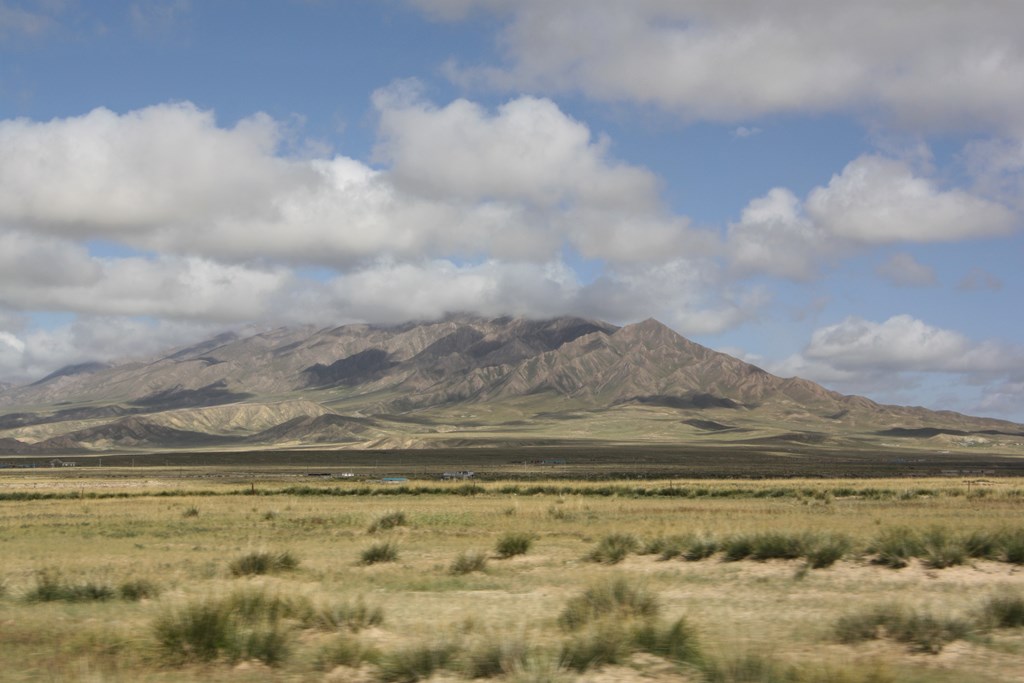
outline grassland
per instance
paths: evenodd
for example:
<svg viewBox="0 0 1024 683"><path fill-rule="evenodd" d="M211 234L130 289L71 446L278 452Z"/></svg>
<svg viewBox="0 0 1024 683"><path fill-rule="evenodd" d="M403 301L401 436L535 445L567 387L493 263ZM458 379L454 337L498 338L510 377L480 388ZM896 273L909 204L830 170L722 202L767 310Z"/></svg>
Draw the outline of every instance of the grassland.
<svg viewBox="0 0 1024 683"><path fill-rule="evenodd" d="M0 677L5 681L412 681L416 680L772 682L1020 681L1024 672L1024 479L1003 476L982 481L947 478L803 479L542 480L537 472L517 480L456 483L412 479L404 485L317 479L286 469L203 469L186 466L65 472L3 471L0 477Z"/></svg>

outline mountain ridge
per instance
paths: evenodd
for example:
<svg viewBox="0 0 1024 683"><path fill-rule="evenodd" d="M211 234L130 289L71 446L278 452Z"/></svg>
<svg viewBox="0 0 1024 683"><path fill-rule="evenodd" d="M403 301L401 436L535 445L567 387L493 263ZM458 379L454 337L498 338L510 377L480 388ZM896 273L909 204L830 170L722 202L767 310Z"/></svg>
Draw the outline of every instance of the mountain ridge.
<svg viewBox="0 0 1024 683"><path fill-rule="evenodd" d="M798 431L826 439L884 439L896 434L984 434L987 440L1010 438L1024 430L1017 423L912 407L882 405L863 397L843 395L801 378L780 378L756 366L688 340L653 318L623 326L571 316L540 320L504 317L449 316L441 320L388 325L276 328L250 334L226 333L145 361L70 366L29 385L0 391L0 452L61 452L151 448L260 447L332 444L338 447L366 447L397 442L428 446L477 439L557 438L671 442L688 439L719 438L738 429L771 437Z"/></svg>

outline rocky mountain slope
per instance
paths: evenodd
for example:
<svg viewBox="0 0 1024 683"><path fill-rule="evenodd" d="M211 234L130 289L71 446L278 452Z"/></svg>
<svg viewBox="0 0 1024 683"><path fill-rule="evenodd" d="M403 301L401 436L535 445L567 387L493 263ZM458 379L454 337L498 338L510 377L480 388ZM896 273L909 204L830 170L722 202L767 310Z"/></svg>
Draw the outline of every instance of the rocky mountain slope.
<svg viewBox="0 0 1024 683"><path fill-rule="evenodd" d="M456 316L440 321L389 326L355 325L326 328L282 328L249 335L225 334L144 362L71 365L33 384L0 391L0 453L54 453L161 448L339 447L410 446L578 439L627 442L733 438L896 439L987 434L989 439L1020 439L1024 426L922 409L879 405L865 398L838 394L801 378L779 378L745 362L693 343L653 319L620 328L603 322L570 317L542 320Z"/></svg>

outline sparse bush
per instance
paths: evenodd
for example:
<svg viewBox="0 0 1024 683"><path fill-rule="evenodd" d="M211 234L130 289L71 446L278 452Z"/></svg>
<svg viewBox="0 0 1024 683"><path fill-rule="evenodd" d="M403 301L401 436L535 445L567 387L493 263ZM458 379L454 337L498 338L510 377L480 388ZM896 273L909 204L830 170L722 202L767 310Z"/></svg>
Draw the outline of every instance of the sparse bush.
<svg viewBox="0 0 1024 683"><path fill-rule="evenodd" d="M805 534L794 534L779 532L767 532L754 535L750 542L750 557L755 560L782 559L795 559L804 555L809 547L809 537Z"/></svg>
<svg viewBox="0 0 1024 683"><path fill-rule="evenodd" d="M285 551L280 553L260 552L252 552L233 560L229 566L230 572L235 576L261 575L283 571L288 571L296 569L299 563L298 559L289 552Z"/></svg>
<svg viewBox="0 0 1024 683"><path fill-rule="evenodd" d="M754 549L753 536L740 535L727 538L721 545L721 549L723 552L723 560L728 561L737 561L742 560L750 556Z"/></svg>
<svg viewBox="0 0 1024 683"><path fill-rule="evenodd" d="M911 558L921 555L923 551L922 543L916 532L912 529L905 527L895 527L882 530L878 536L868 547L868 552L875 555L873 563L895 568L901 568L907 566Z"/></svg>
<svg viewBox="0 0 1024 683"><path fill-rule="evenodd" d="M577 672L607 664L614 664L622 662L634 651L630 632L621 622L605 619L575 634L563 643L560 658L562 665Z"/></svg>
<svg viewBox="0 0 1024 683"><path fill-rule="evenodd" d="M321 648L315 659L317 668L323 671L328 671L340 666L357 668L365 662L378 660L380 655L377 651L350 634L339 634L330 642Z"/></svg>
<svg viewBox="0 0 1024 683"><path fill-rule="evenodd" d="M697 561L705 559L715 554L720 548L719 543L714 539L710 537L706 537L693 540L682 554L683 558L687 561Z"/></svg>
<svg viewBox="0 0 1024 683"><path fill-rule="evenodd" d="M361 598L353 603L334 603L311 608L304 617L303 622L305 626L325 630L335 630L341 628L346 628L354 632L383 623L384 617L381 607L367 605Z"/></svg>
<svg viewBox="0 0 1024 683"><path fill-rule="evenodd" d="M514 671L522 666L528 656L528 648L522 641L505 639L492 636L485 636L469 644L459 655L457 668L462 675L469 679L490 678Z"/></svg>
<svg viewBox="0 0 1024 683"><path fill-rule="evenodd" d="M59 601L74 602L103 601L113 599L116 595L114 588L106 584L96 583L92 581L76 584L66 582L58 571L52 570L42 570L36 574L36 586L26 594L25 599L29 602L46 602Z"/></svg>
<svg viewBox="0 0 1024 683"><path fill-rule="evenodd" d="M396 561L398 557L398 546L390 542L382 542L370 546L362 551L360 558L360 564L365 565Z"/></svg>
<svg viewBox="0 0 1024 683"><path fill-rule="evenodd" d="M405 513L401 511L392 511L384 514L371 523L368 529L368 533L374 533L381 531L390 530L402 526L406 526L408 523Z"/></svg>
<svg viewBox="0 0 1024 683"><path fill-rule="evenodd" d="M953 537L943 527L933 527L923 534L922 543L922 557L925 564L930 568L939 569L963 564L966 560L968 555L963 542Z"/></svg>
<svg viewBox="0 0 1024 683"><path fill-rule="evenodd" d="M994 559L998 556L1000 545L1000 540L999 535L991 532L979 530L975 530L966 535L962 541L964 549L968 557L979 559Z"/></svg>
<svg viewBox="0 0 1024 683"><path fill-rule="evenodd" d="M500 558L510 558L514 556L527 553L532 545L533 539L532 535L527 533L512 532L506 534L499 539L496 545L496 552Z"/></svg>
<svg viewBox="0 0 1024 683"><path fill-rule="evenodd" d="M979 620L986 628L1012 628L1024 626L1024 596L1019 595L995 595L989 598L981 607Z"/></svg>
<svg viewBox="0 0 1024 683"><path fill-rule="evenodd" d="M1003 533L1002 541L1002 551L1001 558L1006 562L1019 565L1024 564L1024 529L1017 529Z"/></svg>
<svg viewBox="0 0 1024 683"><path fill-rule="evenodd" d="M700 650L695 630L684 619L680 618L666 627L660 626L652 620L643 623L634 629L632 640L639 649L675 662L686 663L696 663L700 658Z"/></svg>
<svg viewBox="0 0 1024 683"><path fill-rule="evenodd" d="M847 553L852 545L848 537L838 534L830 534L815 539L806 550L805 555L809 567L814 569L830 567Z"/></svg>
<svg viewBox="0 0 1024 683"><path fill-rule="evenodd" d="M378 675L381 681L388 683L411 683L430 677L434 672L447 667L452 663L458 650L455 645L448 643L442 643L434 645L422 645L393 651L382 656L378 664Z"/></svg>
<svg viewBox="0 0 1024 683"><path fill-rule="evenodd" d="M178 664L190 661L211 661L222 657L230 661L256 660L273 665L283 661L288 651L287 633L280 621L286 611L279 608L286 602L265 595L235 594L225 599L212 599L196 601L167 610L154 621L153 631L161 650L167 660Z"/></svg>
<svg viewBox="0 0 1024 683"><path fill-rule="evenodd" d="M478 571L482 571L486 568L487 558L484 553L477 552L461 553L452 563L448 571L454 575L463 575Z"/></svg>
<svg viewBox="0 0 1024 683"><path fill-rule="evenodd" d="M198 517L200 513L199 508L193 505L187 508L183 511L182 516L186 518Z"/></svg>
<svg viewBox="0 0 1024 683"><path fill-rule="evenodd" d="M558 619L559 625L566 630L576 630L593 621L608 616L619 618L638 618L647 619L657 616L660 606L656 597L642 588L635 588L624 578L620 577L594 586L569 600Z"/></svg>
<svg viewBox="0 0 1024 683"><path fill-rule="evenodd" d="M159 586L147 579L135 579L125 581L119 586L118 591L119 596L124 600L135 601L157 597L160 592Z"/></svg>
<svg viewBox="0 0 1024 683"><path fill-rule="evenodd" d="M882 606L857 614L843 616L836 623L834 631L838 641L845 643L851 643L888 637L900 642L908 644L913 650L934 654L940 652L947 643L964 638L971 632L970 624L964 620L953 618L939 618L926 613L922 613L893 606Z"/></svg>
<svg viewBox="0 0 1024 683"><path fill-rule="evenodd" d="M605 536L587 556L587 560L608 564L616 564L622 561L629 553L634 552L639 548L639 542L635 536L628 534L616 533Z"/></svg>

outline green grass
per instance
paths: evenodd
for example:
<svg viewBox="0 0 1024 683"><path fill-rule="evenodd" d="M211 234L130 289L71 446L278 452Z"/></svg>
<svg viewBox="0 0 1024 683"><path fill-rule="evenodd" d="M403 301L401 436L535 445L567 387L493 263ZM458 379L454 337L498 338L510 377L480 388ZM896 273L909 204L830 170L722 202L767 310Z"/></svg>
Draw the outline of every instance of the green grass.
<svg viewBox="0 0 1024 683"><path fill-rule="evenodd" d="M613 533L603 537L587 556L589 561L607 564L616 564L622 561L627 555L640 549L640 544L637 538L631 534Z"/></svg>
<svg viewBox="0 0 1024 683"><path fill-rule="evenodd" d="M89 581L78 583L72 583L66 580L58 570L43 570L36 573L36 584L25 596L25 600L29 602L51 602L55 601L76 602L102 601L111 600L117 596L117 590L108 584Z"/></svg>
<svg viewBox="0 0 1024 683"><path fill-rule="evenodd" d="M953 617L940 617L890 604L880 606L861 612L845 615L836 621L834 632L838 641L847 644L887 637L909 645L913 651L936 654L948 643L965 638L971 634L975 627L967 620Z"/></svg>
<svg viewBox="0 0 1024 683"><path fill-rule="evenodd" d="M401 511L394 511L386 513L374 520L368 528L368 533L374 533L393 529L407 525L408 521L405 513Z"/></svg>
<svg viewBox="0 0 1024 683"><path fill-rule="evenodd" d="M230 563L229 570L233 576L242 576L261 575L293 570L298 567L299 561L293 554L287 551L275 553L262 551L249 553L237 558Z"/></svg>
<svg viewBox="0 0 1024 683"><path fill-rule="evenodd" d="M503 535L497 542L495 548L498 557L505 559L519 555L526 554L531 548L533 541L533 535L528 533L516 532L511 532Z"/></svg>
<svg viewBox="0 0 1024 683"><path fill-rule="evenodd" d="M372 545L364 549L360 555L360 564L365 565L371 565L380 563L395 562L398 558L398 548L397 544L390 542L380 542Z"/></svg>
<svg viewBox="0 0 1024 683"><path fill-rule="evenodd" d="M619 577L592 586L568 601L558 618L559 625L565 630L571 631L579 629L593 621L611 616L618 619L629 618L653 618L659 614L660 605L656 596L642 587L638 587L624 577Z"/></svg>
<svg viewBox="0 0 1024 683"><path fill-rule="evenodd" d="M481 572L485 570L487 565L487 558L486 554L478 552L467 552L461 554L455 558L449 567L449 573L456 575L463 575L475 572Z"/></svg>

